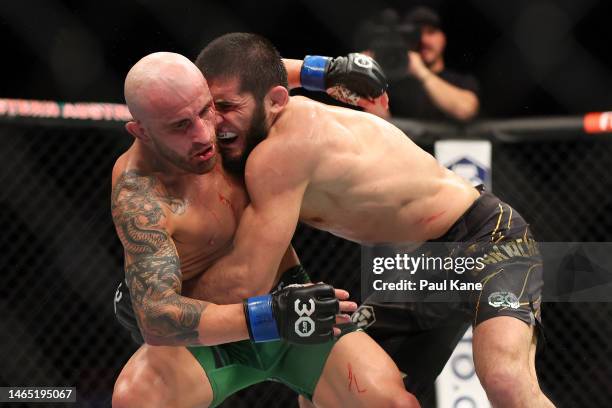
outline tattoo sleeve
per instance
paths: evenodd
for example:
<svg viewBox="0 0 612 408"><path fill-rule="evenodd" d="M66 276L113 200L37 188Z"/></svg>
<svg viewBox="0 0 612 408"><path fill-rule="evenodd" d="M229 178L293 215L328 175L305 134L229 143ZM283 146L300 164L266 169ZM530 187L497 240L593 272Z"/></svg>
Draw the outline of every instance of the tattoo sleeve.
<svg viewBox="0 0 612 408"><path fill-rule="evenodd" d="M172 239L166 229L166 225L168 212L179 215L185 211L185 205L183 201L169 196L154 177L142 175L134 171L127 171L120 176L113 190L111 201L112 214L116 229L125 251L125 263L126 281L131 293L134 308L143 336L148 343L162 345L181 345L198 344L198 328L201 315L206 306L205 302L180 296L182 283L179 258Z"/></svg>

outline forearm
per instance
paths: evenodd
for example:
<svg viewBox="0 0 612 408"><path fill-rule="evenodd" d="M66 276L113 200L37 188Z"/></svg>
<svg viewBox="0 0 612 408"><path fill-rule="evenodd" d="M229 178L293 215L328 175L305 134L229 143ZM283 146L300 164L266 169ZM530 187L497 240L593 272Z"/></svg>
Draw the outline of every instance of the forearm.
<svg viewBox="0 0 612 408"><path fill-rule="evenodd" d="M283 62L287 71L288 77L288 81L289 89L292 89L301 87L300 74L303 62L302 60L288 59L283 59Z"/></svg>
<svg viewBox="0 0 612 408"><path fill-rule="evenodd" d="M280 267L274 266L266 268L251 264L248 259L241 261L242 257L226 257L219 260L207 270L202 279L197 285L192 293L193 296L198 298L203 297L218 304L226 304L239 302L246 298L266 294L272 290L278 280ZM223 276L223 279L218 279L219 276Z"/></svg>
<svg viewBox="0 0 612 408"><path fill-rule="evenodd" d="M200 343L204 345L214 345L250 339L248 331L242 303L236 303L238 304L222 305L211 304L202 316L198 330Z"/></svg>
<svg viewBox="0 0 612 408"><path fill-rule="evenodd" d="M213 345L249 339L242 303L227 305L218 305L181 296L175 295L156 301L145 299L144 304L135 307L139 311L141 331L146 342L151 345L166 346Z"/></svg>
<svg viewBox="0 0 612 408"><path fill-rule="evenodd" d="M260 274L256 274L248 278L244 278L242 273L237 276L229 275L227 270L221 272L224 279L219 279L217 274L211 272L211 268L207 269L204 273L190 281L183 282L183 289L182 294L191 298L210 301L219 304L225 304L238 303L246 298L265 294L274 289L283 273L289 269L299 264L299 259L292 246L289 246L281 262L277 273L271 276L267 276Z"/></svg>
<svg viewBox="0 0 612 408"><path fill-rule="evenodd" d="M449 115L458 120L466 121L471 119L478 113L478 100L476 96L473 92L459 88L449 83L433 73L429 72L420 78L422 85L432 101L437 107Z"/></svg>

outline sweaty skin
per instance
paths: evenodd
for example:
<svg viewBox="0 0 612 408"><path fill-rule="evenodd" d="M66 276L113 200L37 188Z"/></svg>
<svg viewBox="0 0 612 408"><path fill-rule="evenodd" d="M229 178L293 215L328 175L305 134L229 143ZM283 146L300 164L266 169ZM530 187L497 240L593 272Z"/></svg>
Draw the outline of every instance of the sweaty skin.
<svg viewBox="0 0 612 408"><path fill-rule="evenodd" d="M361 243L404 242L420 242L442 236L473 202L478 196L478 192L462 178L442 166L431 156L418 147L397 128L388 122L361 112L327 106L300 97L292 99L273 126L268 139L253 153L261 155L252 158L256 168L247 168L247 172L272 171L263 159L276 149L291 149L290 143L298 143L297 123L309 123L300 135L307 140L301 144L307 147L305 161L311 160L310 166L306 163L295 172L295 177L308 180L301 207L300 220L344 238Z"/></svg>
<svg viewBox="0 0 612 408"><path fill-rule="evenodd" d="M442 236L479 196L477 190L457 175L443 167L431 156L418 147L395 126L371 114L321 104L303 97L291 97L285 102L279 97L279 103L269 96L265 100L267 111L267 120L270 127L268 137L253 150L247 162L245 179L251 202L243 214L231 254L219 260L211 269L223 269L229 274L244 275L277 268L283 254L276 248L289 244L298 220L346 239L360 243L421 242ZM236 94L237 80L211 81L210 87L215 99L229 99ZM255 243L259 249L253 254Z"/></svg>
<svg viewBox="0 0 612 408"><path fill-rule="evenodd" d="M286 255L273 269L263 269L253 275L234 274L232 269L214 268L214 264L232 252L234 234L238 221L248 204L242 181L225 174L217 157L214 136L215 115L211 97L203 77L193 72L194 65L176 54L163 53L144 58L130 73L126 82L126 97L135 120L125 127L137 140L117 162L113 170L112 212L117 232L125 248L126 279L143 336L147 342L132 357L123 369L115 385L113 396L113 407L208 407L214 396L212 387L202 367L186 347L151 347L165 345L221 344L248 338L242 303L237 303L244 297L267 293L278 278L278 270L284 271L299 262L288 242L281 251ZM389 357L365 333L355 332L343 336L334 346L317 381L312 400L319 406L418 406L416 399L405 391L398 369ZM344 378L349 361L356 388L347 390ZM354 302L340 301L340 312L350 312L356 309ZM336 289L336 298L348 299L348 292ZM255 245L249 249L255 254L268 247ZM140 75L148 76L148 80L142 82Z"/></svg>
<svg viewBox="0 0 612 408"><path fill-rule="evenodd" d="M222 291L215 283L226 279L223 270L210 273L210 285L197 284L203 274L215 261L230 251L238 221L248 201L242 180L225 173L217 156L214 137L215 114L211 96L201 72L184 57L169 53L157 53L145 57L130 70L126 79L125 92L127 102L135 121L128 123L126 129L136 137L134 143L117 161L113 169L111 209L116 228L125 250L126 281L129 287L142 332L148 343L161 345L216 344L249 338L241 306L235 292L252 297L267 292L278 278L278 268L259 279L268 283L267 287L252 287L248 280L229 280L237 292ZM287 269L299 261L288 244L283 250L286 255L279 268ZM199 290L196 297L192 288L197 285Z"/></svg>

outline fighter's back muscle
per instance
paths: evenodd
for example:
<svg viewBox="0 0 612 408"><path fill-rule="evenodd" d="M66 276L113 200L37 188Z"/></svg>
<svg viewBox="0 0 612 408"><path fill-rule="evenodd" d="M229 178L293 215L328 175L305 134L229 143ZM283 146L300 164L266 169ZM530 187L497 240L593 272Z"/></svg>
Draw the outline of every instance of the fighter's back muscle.
<svg viewBox="0 0 612 408"><path fill-rule="evenodd" d="M470 204L478 194L457 176L440 166L433 157L425 152L408 139L404 133L389 123L372 115L341 108L330 107L302 98L293 97L287 109L288 115L281 116L277 123L279 131L269 135L285 142L297 137L301 139L305 153L303 160L316 160L317 165L310 176L309 184L304 196L300 220L352 240L364 242L380 241L419 240L431 238L443 232ZM452 196L455 202L449 203L447 196Z"/></svg>
<svg viewBox="0 0 612 408"><path fill-rule="evenodd" d="M173 240L179 256L183 280L188 280L204 272L215 260L229 252L239 218L247 203L247 196L241 181L236 180L225 174L219 165L209 173L202 175L192 175L183 182L169 183L164 181L144 165L135 156L132 148L118 159L113 170L113 187L116 191L117 183L130 172L148 176L156 187L155 199L165 201L170 198L181 207L181 211L167 211L167 229Z"/></svg>

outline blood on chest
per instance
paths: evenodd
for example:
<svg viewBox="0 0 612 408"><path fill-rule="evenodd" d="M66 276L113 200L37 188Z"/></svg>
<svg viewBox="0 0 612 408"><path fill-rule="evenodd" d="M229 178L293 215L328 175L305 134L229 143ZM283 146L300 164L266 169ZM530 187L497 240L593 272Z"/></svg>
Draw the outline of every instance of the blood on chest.
<svg viewBox="0 0 612 408"><path fill-rule="evenodd" d="M181 268L184 280L198 275L206 270L215 260L224 255L230 250L240 217L247 203L247 196L242 185L222 178L216 182L208 184L192 191L186 200L186 207L185 212L173 220L174 232L172 236L175 242L181 263Z"/></svg>

